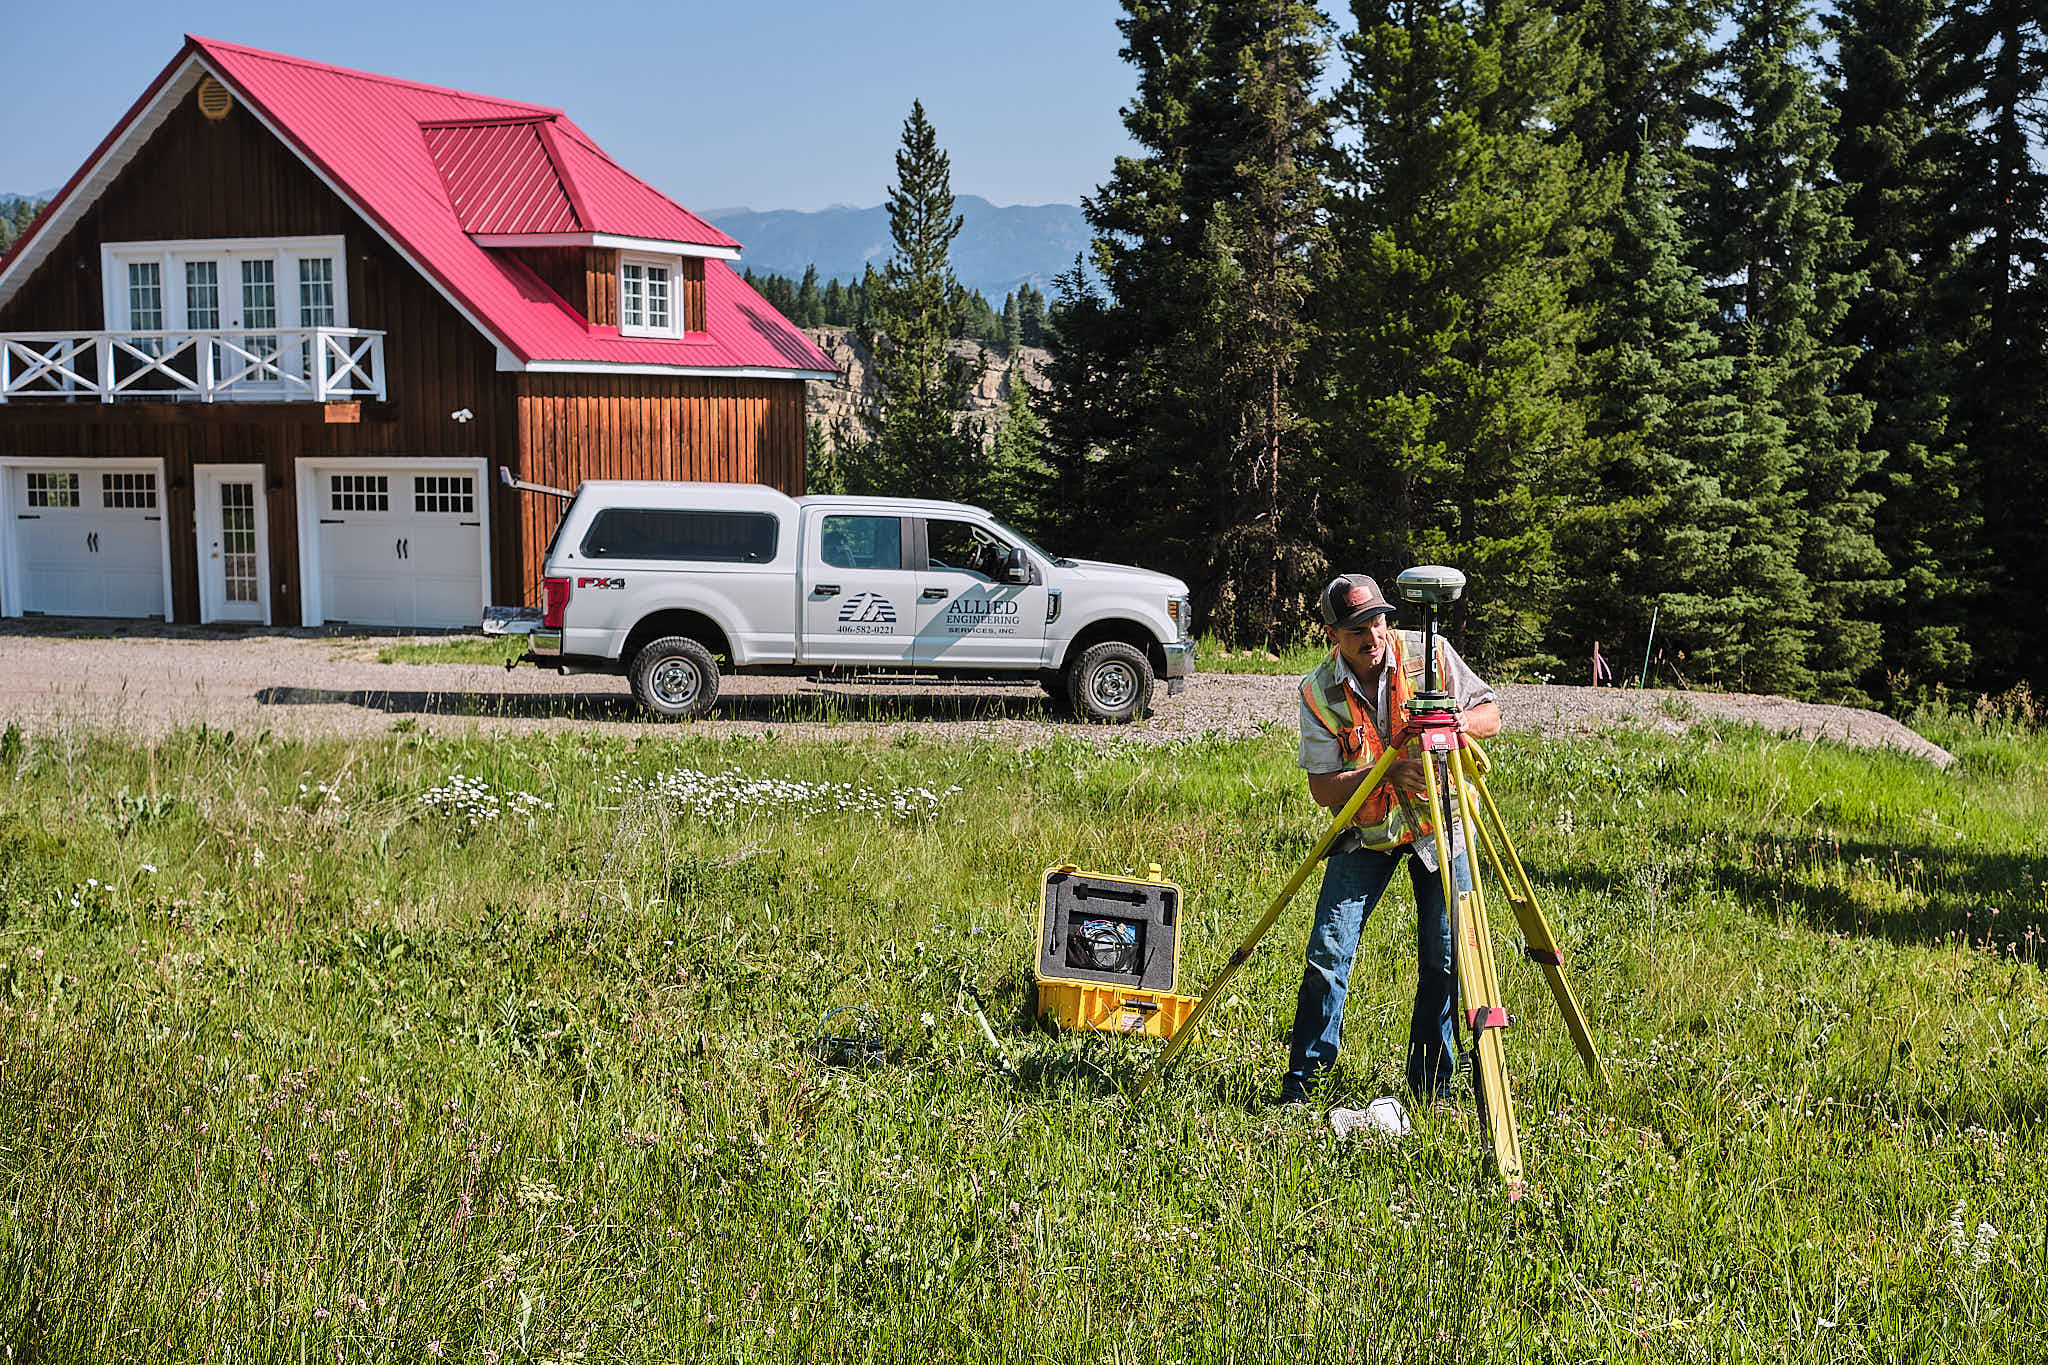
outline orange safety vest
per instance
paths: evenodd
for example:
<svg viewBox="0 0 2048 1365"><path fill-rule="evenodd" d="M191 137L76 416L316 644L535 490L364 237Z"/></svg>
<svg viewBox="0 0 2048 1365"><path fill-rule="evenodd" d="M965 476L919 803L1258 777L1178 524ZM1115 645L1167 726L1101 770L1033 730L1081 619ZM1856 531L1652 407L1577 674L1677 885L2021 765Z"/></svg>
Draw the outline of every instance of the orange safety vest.
<svg viewBox="0 0 2048 1365"><path fill-rule="evenodd" d="M1344 684L1337 674L1339 655L1335 649L1300 681L1301 698L1314 718L1338 741L1346 771L1369 768L1379 761L1385 746L1378 729L1353 688ZM1425 806L1383 781L1360 806L1355 819L1363 847L1383 851L1396 848L1434 831ZM1420 688L1423 676L1423 637L1419 632L1393 631L1389 643L1394 652L1394 671L1390 681L1389 721L1396 730L1405 718L1405 704ZM1448 687L1449 670L1440 647L1438 655L1439 685ZM1420 749L1411 741L1409 756L1420 757Z"/></svg>

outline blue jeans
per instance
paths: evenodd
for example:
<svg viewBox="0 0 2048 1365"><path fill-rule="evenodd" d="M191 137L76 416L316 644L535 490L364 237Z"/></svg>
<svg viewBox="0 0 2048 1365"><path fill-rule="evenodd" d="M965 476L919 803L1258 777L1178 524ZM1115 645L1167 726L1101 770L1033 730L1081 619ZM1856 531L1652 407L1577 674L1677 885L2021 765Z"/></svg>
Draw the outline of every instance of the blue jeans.
<svg viewBox="0 0 2048 1365"><path fill-rule="evenodd" d="M1290 1044L1290 1068L1282 1082L1282 1100L1305 1100L1338 1056L1348 982L1363 925L1384 892L1404 854L1359 850L1332 855L1327 861L1310 936ZM1408 852L1409 872L1417 903L1417 986L1411 1016L1406 1066L1408 1088L1417 1096L1428 1099L1451 1085L1456 1067L1452 1009L1456 986L1449 918L1440 878ZM1470 888L1469 866L1461 846L1455 862L1456 885L1462 890Z"/></svg>

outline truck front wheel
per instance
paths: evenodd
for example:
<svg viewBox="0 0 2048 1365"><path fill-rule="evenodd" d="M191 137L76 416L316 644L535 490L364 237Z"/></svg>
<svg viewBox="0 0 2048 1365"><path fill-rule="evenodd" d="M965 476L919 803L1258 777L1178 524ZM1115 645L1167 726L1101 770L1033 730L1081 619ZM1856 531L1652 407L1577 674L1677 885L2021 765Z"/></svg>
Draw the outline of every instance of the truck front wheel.
<svg viewBox="0 0 2048 1365"><path fill-rule="evenodd" d="M667 719L696 719L708 713L717 699L720 677L716 661L705 645L686 637L663 637L644 646L633 659L629 675L634 695L650 712Z"/></svg>
<svg viewBox="0 0 2048 1365"><path fill-rule="evenodd" d="M1069 671L1069 689L1072 701L1086 720L1109 723L1126 723L1143 714L1152 694L1155 677L1144 652L1124 642L1108 641L1091 646L1080 655Z"/></svg>

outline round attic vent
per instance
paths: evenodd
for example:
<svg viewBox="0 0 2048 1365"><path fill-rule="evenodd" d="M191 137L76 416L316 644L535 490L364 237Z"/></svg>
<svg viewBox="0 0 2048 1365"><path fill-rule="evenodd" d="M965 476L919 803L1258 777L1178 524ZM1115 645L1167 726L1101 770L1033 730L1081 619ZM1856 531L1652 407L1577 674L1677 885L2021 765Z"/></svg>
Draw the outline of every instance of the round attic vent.
<svg viewBox="0 0 2048 1365"><path fill-rule="evenodd" d="M196 100L201 113L210 120L224 119L233 107L233 97L229 90L211 75L202 78L197 89Z"/></svg>

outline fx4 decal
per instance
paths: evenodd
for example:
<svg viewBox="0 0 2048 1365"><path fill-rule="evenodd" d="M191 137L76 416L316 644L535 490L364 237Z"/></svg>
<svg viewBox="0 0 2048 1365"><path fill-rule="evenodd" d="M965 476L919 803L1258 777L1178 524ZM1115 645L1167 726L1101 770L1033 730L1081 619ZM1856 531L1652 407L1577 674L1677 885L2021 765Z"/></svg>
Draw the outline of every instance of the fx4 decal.
<svg viewBox="0 0 2048 1365"><path fill-rule="evenodd" d="M590 588L601 589L623 589L626 581L621 577L580 577L575 581L578 589Z"/></svg>

